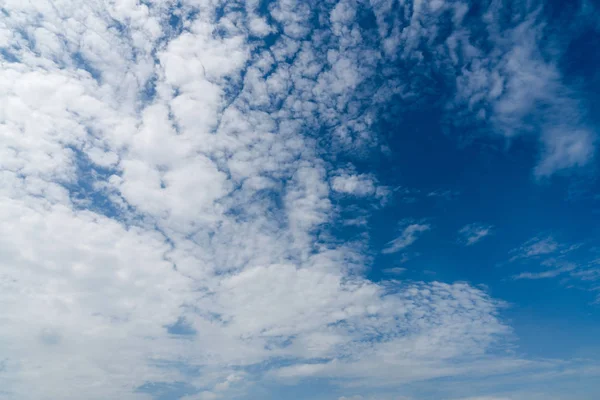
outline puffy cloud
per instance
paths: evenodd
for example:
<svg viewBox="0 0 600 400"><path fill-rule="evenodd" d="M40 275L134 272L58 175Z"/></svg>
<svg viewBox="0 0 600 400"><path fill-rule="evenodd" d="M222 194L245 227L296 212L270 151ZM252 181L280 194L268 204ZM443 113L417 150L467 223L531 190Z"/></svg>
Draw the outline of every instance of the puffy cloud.
<svg viewBox="0 0 600 400"><path fill-rule="evenodd" d="M374 194L376 190L375 183L371 177L363 174L359 175L347 175L335 176L332 180L332 186L333 190L340 193L349 194L357 196L369 196Z"/></svg>
<svg viewBox="0 0 600 400"><path fill-rule="evenodd" d="M380 185L375 177L369 174L356 174L349 171L341 170L331 180L331 187L333 191L345 195L354 196L362 198L372 198L377 200L381 203L385 203L390 196L391 192L388 187Z"/></svg>
<svg viewBox="0 0 600 400"><path fill-rule="evenodd" d="M484 371L492 373L521 366L523 361L510 359L500 367L490 351L511 333L498 314L501 303L469 284L372 282L360 274L369 261L363 243L339 243L328 230L336 219L331 190L362 196L383 196L373 176L349 174L329 180L331 159L323 159L322 145L334 153L370 146L379 140L371 134L377 108L398 93L397 81L379 82L376 76L385 54L392 58L394 39L387 36L384 51L370 45L356 20L357 3L345 0L328 9L328 3L279 0L263 10L260 2L248 1L242 7L217 1L90 2L65 0L25 2L5 1L0 29L0 125L2 186L0 190L0 303L0 346L4 350L0 379L3 395L10 399L148 399L152 395L140 388L186 383L195 399L225 398L266 375L282 381L314 376L357 381L375 387ZM395 252L413 243L430 225L413 222L383 252ZM382 17L386 2L377 3L378 35L399 31ZM415 9L415 21L438 6L429 3ZM417 39L416 21L404 36L411 44ZM315 30L310 24L316 16L324 27Z"/></svg>

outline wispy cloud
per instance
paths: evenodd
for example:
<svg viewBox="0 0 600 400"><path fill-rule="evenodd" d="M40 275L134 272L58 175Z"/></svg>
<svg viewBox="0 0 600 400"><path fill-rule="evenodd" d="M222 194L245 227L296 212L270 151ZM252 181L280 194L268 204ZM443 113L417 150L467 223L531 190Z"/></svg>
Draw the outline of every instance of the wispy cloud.
<svg viewBox="0 0 600 400"><path fill-rule="evenodd" d="M521 246L510 251L513 255L510 259L511 262L516 260L552 254L559 249L559 243L551 236L547 236L545 237L535 237L527 241Z"/></svg>
<svg viewBox="0 0 600 400"><path fill-rule="evenodd" d="M478 242L484 238L492 234L493 230L493 226L479 223L472 223L465 226L459 230L459 241L465 245L470 246Z"/></svg>
<svg viewBox="0 0 600 400"><path fill-rule="evenodd" d="M430 230L431 228L430 224L420 223L410 223L402 229L401 234L395 239L387 243L386 247L382 251L382 253L387 254L395 253L402 250L407 247L414 243L422 234Z"/></svg>
<svg viewBox="0 0 600 400"><path fill-rule="evenodd" d="M382 271L387 274L400 275L406 272L406 268L398 267L395 267L391 268L387 268Z"/></svg>
<svg viewBox="0 0 600 400"><path fill-rule="evenodd" d="M564 50L560 35L549 33L542 10L534 3L492 2L486 12L485 21L491 52L472 39L469 27L461 26L446 40L452 61L457 71L457 94L448 106L463 119L453 114L453 123L476 125L483 129L512 138L525 133L538 134L541 149L538 163L533 172L539 178L549 176L559 171L586 165L592 160L596 147L596 133L588 127L585 108L580 99L581 94L565 85L560 66L560 55ZM502 17L506 13L516 16L510 26L504 25ZM582 22L586 19L580 16Z"/></svg>
<svg viewBox="0 0 600 400"><path fill-rule="evenodd" d="M585 166L593 159L596 149L595 143L597 139L595 134L589 130L581 129L574 129L570 127L548 129L542 140L544 147L541 159L534 172L539 177L547 177L558 171L564 170L569 168Z"/></svg>
<svg viewBox="0 0 600 400"><path fill-rule="evenodd" d="M455 190L447 189L445 190L440 189L429 192L426 197L440 198L446 200L452 200L456 198L460 195L460 192L459 192Z"/></svg>
<svg viewBox="0 0 600 400"><path fill-rule="evenodd" d="M558 263L544 263L544 265L555 264L557 266L553 269L540 272L523 272L512 277L516 280L525 279L533 279L531 280L540 279L544 279L556 277L564 273L569 272L575 270L577 266L575 264L566 262L562 262Z"/></svg>

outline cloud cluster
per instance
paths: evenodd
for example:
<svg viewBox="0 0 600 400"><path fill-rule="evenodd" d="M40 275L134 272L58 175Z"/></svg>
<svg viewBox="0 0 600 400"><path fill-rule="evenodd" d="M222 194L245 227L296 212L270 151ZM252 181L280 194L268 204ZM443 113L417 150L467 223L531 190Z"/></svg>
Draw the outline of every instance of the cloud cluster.
<svg viewBox="0 0 600 400"><path fill-rule="evenodd" d="M510 262L518 261L522 264L530 265L536 270L519 272L511 277L516 280L534 280L556 278L560 278L562 283L571 287L575 287L594 292L598 290L597 283L600 279L600 260L594 252L595 248L588 243L576 243L572 244L562 243L551 236L539 235L527 241L521 246L511 251L512 256ZM596 295L596 302L600 301L600 296Z"/></svg>
<svg viewBox="0 0 600 400"><path fill-rule="evenodd" d="M402 65L399 73L402 84L398 94L408 108L427 102L442 104L446 130L460 136L468 143L475 136L490 134L510 141L522 136L539 145L538 160L533 172L537 178L544 178L559 172L591 164L595 155L597 144L597 135L588 116L588 101L580 88L568 84L563 67L569 45L586 26L595 29L594 14L598 11L589 2L577 4L569 22L551 20L552 6L539 3L509 0L474 2L469 1L443 2L435 0L399 3L392 0L383 0L372 3L384 57ZM554 30L557 23L566 29Z"/></svg>
<svg viewBox="0 0 600 400"><path fill-rule="evenodd" d="M261 2L183 1L122 2L9 0L3 4L0 26L0 152L0 308L0 346L3 350L0 377L1 393L9 399L147 399L153 396L145 388L160 384L190 386L190 395L200 399L228 398L264 378L280 382L316 377L371 386L389 385L469 373L495 373L522 366L523 360L491 356L511 332L498 316L501 304L470 284L373 282L360 275L368 260L363 247L333 239L329 229L337 221L332 192L380 200L386 194L371 174L332 174L333 154L358 151L378 143L372 132L379 108L405 89L384 64L400 56L398 49L403 41L407 59L418 61L418 39L434 33L421 21L449 6L433 2L415 2L409 28L400 32L401 22L389 17L393 1L373 1L374 29L365 29L362 1L317 2L275 1L264 7ZM413 222L383 251L390 254L412 244L430 225ZM571 140L569 157L555 157L562 166L585 162Z"/></svg>
<svg viewBox="0 0 600 400"><path fill-rule="evenodd" d="M17 399L72 398L148 398L147 386L186 382L200 399L219 398L266 374L283 380L311 376L359 379L374 384L381 379L390 382L407 365L415 366L405 380L451 375L462 357L478 358L509 330L497 317L497 303L480 290L465 284L375 284L354 273L365 265L361 251L327 239L324 226L334 218L329 190L361 196L379 196L374 182L364 175L338 176L328 183L327 165L309 131L328 126L334 147L368 140L369 113L361 106L376 87L365 82L378 55L367 52L355 19L356 3L342 1L327 12L326 28L309 34L308 17L314 12L307 4L285 1L271 4L266 19L257 2L246 2L243 13L231 4L192 2L175 7L169 2L138 3L10 2L4 6L3 35L8 35L0 71L2 155L0 302L3 310L0 338L4 358L0 381L5 395ZM261 39L276 29L284 31L271 45ZM380 375L383 354L387 372Z"/></svg>

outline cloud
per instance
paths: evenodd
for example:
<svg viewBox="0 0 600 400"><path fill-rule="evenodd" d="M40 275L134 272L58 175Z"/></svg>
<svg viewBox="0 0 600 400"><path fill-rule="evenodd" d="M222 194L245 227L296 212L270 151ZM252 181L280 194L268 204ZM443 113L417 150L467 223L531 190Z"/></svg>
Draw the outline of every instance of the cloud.
<svg viewBox="0 0 600 400"><path fill-rule="evenodd" d="M589 269L582 270L571 272L571 276L578 278L584 281L595 281L600 280L600 268L591 268Z"/></svg>
<svg viewBox="0 0 600 400"><path fill-rule="evenodd" d="M535 273L529 272L524 272L512 277L516 280L523 279L541 279L552 278L562 274L568 272L572 271L576 269L576 265L571 263L566 263L562 262L557 264L558 268L550 270ZM551 263L543 263L547 265Z"/></svg>
<svg viewBox="0 0 600 400"><path fill-rule="evenodd" d="M440 198L446 200L451 200L456 198L461 194L457 191L453 190L445 190L437 189L439 190L432 191L427 194L427 197L438 198Z"/></svg>
<svg viewBox="0 0 600 400"><path fill-rule="evenodd" d="M546 255L556 252L560 247L559 243L555 241L553 237L549 236L544 237L535 237L527 241L521 246L510 251L511 254L515 254L510 259L511 262L517 260Z"/></svg>
<svg viewBox="0 0 600 400"><path fill-rule="evenodd" d="M465 226L459 230L460 242L465 244L466 246L470 246L478 242L484 238L492 233L493 229L493 225L488 225L477 223L472 223Z"/></svg>
<svg viewBox="0 0 600 400"><path fill-rule="evenodd" d="M596 281L600 280L600 270L597 266L599 262L593 253L595 249L587 243L577 243L573 244L559 243L550 237L541 238L538 236L528 241L522 246L512 251L515 255L511 257L511 261L519 260L526 261L530 264L537 262L546 269L539 271L525 271L512 275L512 280L533 280L548 279L560 277L561 283L569 288L575 287L592 293L596 290L594 285Z"/></svg>
<svg viewBox="0 0 600 400"><path fill-rule="evenodd" d="M388 98L367 80L375 74L378 52L365 47L352 17L353 2L341 3L331 15L332 27L315 33L308 23L313 10L303 3L280 1L268 8L272 18L263 19L257 3L247 2L248 15L213 3L184 2L174 11L171 2L131 3L64 2L60 12L47 1L7 3L3 22L13 37L9 61L3 58L0 70L2 153L0 168L4 184L0 190L0 265L0 304L5 311L0 336L4 359L0 382L5 397L13 399L80 398L83 392L90 399L148 399L148 388L185 386L190 398L211 399L229 396L264 377L351 377L378 384L377 360L389 353L389 374L397 374L409 364L421 365L408 380L461 374L460 356L478 357L510 332L498 316L499 303L482 291L465 284L373 282L358 274L368 263L363 247L328 239L328 225L336 223L331 190L359 196L381 196L371 175L345 174L330 182L330 167L310 133L327 126L331 147L341 150L376 140L369 134L373 119L369 104ZM274 22L286 33L269 45L260 39L275 29ZM417 224L407 230L406 244L426 228ZM361 360L369 362L369 374L361 373Z"/></svg>
<svg viewBox="0 0 600 400"><path fill-rule="evenodd" d="M394 268L387 268L383 270L384 273L389 274L399 275L404 273L406 270L406 268L396 267L392 267Z"/></svg>
<svg viewBox="0 0 600 400"><path fill-rule="evenodd" d="M404 227L401 234L395 239L387 243L386 247L382 251L382 253L387 254L395 253L409 246L415 242L423 233L428 231L432 228L429 224L417 223L409 224Z"/></svg>
<svg viewBox="0 0 600 400"><path fill-rule="evenodd" d="M388 2L375 2L376 35L382 35L383 49L373 45L355 17L360 8L354 1L340 1L332 8L321 2L276 1L265 10L260 2L248 1L240 7L215 1L92 2L64 0L58 8L52 1L10 2L4 5L0 31L1 54L0 83L0 175L0 306L3 310L0 343L3 350L0 386L6 399L104 399L147 399L153 396L141 388L184 385L190 398L208 399L250 396L252 384L271 377L277 383L312 377L358 382L366 387L387 386L458 375L502 372L520 368L526 361L492 355L512 334L498 313L504 304L466 283L370 281L362 273L370 262L365 239L356 243L340 241L331 232L338 222L332 191L359 197L386 195L372 174L336 174L335 156L324 155L324 147L334 154L361 152L380 140L373 134L378 108L402 91L398 80L377 77L383 63L397 56L395 38L401 24L388 20ZM411 223L383 251L390 254L408 246L431 227L426 223ZM402 39L416 49L421 17L438 7L431 3L415 8L414 20Z"/></svg>
<svg viewBox="0 0 600 400"><path fill-rule="evenodd" d="M331 180L331 187L335 192L360 197L374 197L384 199L388 196L389 190L385 187L378 185L376 180L373 176L366 174L354 174L346 172L342 172L340 175L334 176Z"/></svg>
<svg viewBox="0 0 600 400"><path fill-rule="evenodd" d="M584 166L592 160L595 152L595 137L590 131L584 130L573 130L569 128L565 128L558 130L553 130L549 132L543 137L544 149L542 159L535 169L536 176L541 177L549 176L558 171L577 166Z"/></svg>
<svg viewBox="0 0 600 400"><path fill-rule="evenodd" d="M552 33L543 11L534 3L493 2L482 9L477 19L468 18L464 15L469 8L465 3L455 7L454 31L446 38L444 49L438 49L438 59L456 73L456 95L448 103L448 109L452 111L450 124L453 129L466 126L511 139L523 135L535 135L542 149L534 173L537 178L547 177L557 172L586 165L592 160L596 147L596 134L588 128L587 111L583 94L566 84L561 66L561 60L567 50L565 44L570 42L569 32ZM485 43L478 40L476 32L485 32L487 39ZM580 27L588 23L583 15L579 15ZM514 15L509 24L504 20L503 15ZM433 30L432 37L439 32ZM579 11L583 13L583 5Z"/></svg>

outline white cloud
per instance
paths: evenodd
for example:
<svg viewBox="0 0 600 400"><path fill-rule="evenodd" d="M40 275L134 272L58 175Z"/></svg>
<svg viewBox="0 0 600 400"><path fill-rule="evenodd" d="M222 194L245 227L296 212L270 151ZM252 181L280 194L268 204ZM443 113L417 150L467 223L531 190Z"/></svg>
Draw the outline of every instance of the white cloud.
<svg viewBox="0 0 600 400"><path fill-rule="evenodd" d="M429 224L419 223L410 223L404 227L401 234L395 239L389 242L383 250L382 252L385 254L395 253L409 246L415 242L423 233L428 231L432 228Z"/></svg>
<svg viewBox="0 0 600 400"><path fill-rule="evenodd" d="M472 245L478 242L493 232L493 226L479 223L472 223L465 226L459 230L460 241L468 246Z"/></svg>
<svg viewBox="0 0 600 400"><path fill-rule="evenodd" d="M588 164L594 155L597 135L586 127L585 108L578 93L565 85L560 66L560 54L564 51L560 39L547 35L547 24L539 7L531 3L509 4L505 2L492 2L483 13L482 21L472 22L470 27L461 23L464 12L469 9L461 4L454 8L455 21L454 32L446 39L445 48L437 49L440 53L448 56L457 72L457 94L448 106L452 113L452 125L473 124L478 126L509 139L525 134L538 136L542 152L534 172L537 178L552 176L556 172ZM481 46L474 38L471 26L485 28L488 49ZM501 17L506 11L516 16L509 26L505 25ZM432 35L437 34L437 30L433 30Z"/></svg>
<svg viewBox="0 0 600 400"><path fill-rule="evenodd" d="M544 146L543 155L540 163L536 166L535 173L538 177L543 177L551 175L556 172L576 166L584 166L592 160L595 150L595 136L590 131L584 130L571 130L567 127L559 130L553 129L546 133L542 139Z"/></svg>
<svg viewBox="0 0 600 400"><path fill-rule="evenodd" d="M281 0L268 10L286 34L268 49L261 49L258 40L276 28L258 14L258 2L247 2L249 17L216 1L182 2L180 17L190 10L180 33L168 25L171 1L138 2L36 1L5 1L0 42L9 44L16 61L0 60L0 175L0 308L0 346L3 350L0 386L6 399L104 399L149 399L150 395L137 389L147 384L183 382L192 386L198 399L230 398L240 388L267 375L283 380L313 376L350 379L373 386L398 384L433 378L517 368L524 362L513 359L501 363L488 352L511 332L497 315L501 304L469 284L371 282L359 274L368 262L362 246L330 240L327 229L336 217L331 201L331 189L358 195L383 196L373 176L352 174L332 181L312 133L323 127L331 128L330 142L335 150L353 148L376 141L370 134L374 120L371 105L389 98L394 88L369 86L381 53L364 45L358 23L352 19L352 2L341 2L330 15L331 33L313 30L308 21L314 11L306 3ZM383 251L393 253L413 243L430 225L414 222ZM167 330L182 319L195 334L178 335Z"/></svg>
<svg viewBox="0 0 600 400"><path fill-rule="evenodd" d="M138 4L68 3L56 7L42 1L29 4L10 1L4 21L12 32L45 30L34 43L21 36L21 45L12 49L20 62L1 64L0 77L2 91L0 125L3 141L0 252L3 319L0 334L5 366L0 373L0 385L8 398L31 399L58 398L93 398L147 399L148 395L135 389L149 383L187 382L197 389L194 399L226 397L247 379L240 371L280 359L293 360L287 370L272 363L273 376L303 376L318 372L357 375L356 358L402 341L404 350L394 356L397 367L423 352L419 337L434 334L436 346L445 342L455 349L448 356L480 351L508 330L496 316L496 302L472 286L420 285L392 289L354 274L365 262L359 247L330 243L318 236L322 226L334 218L325 163L318 158L314 142L302 132L322 123L336 125L348 144L369 128L368 116L355 109L355 90L367 74L370 61L334 39L328 52L294 40L308 32L304 25L306 6L283 2L271 11L290 35L268 50L255 52L247 35L264 35L271 28L253 18L246 28L240 14L226 12L217 23L215 6L207 2L179 35L165 32L168 3ZM452 321L446 321L447 329L423 320L431 301L450 308L447 298L474 296L477 308L458 306L463 326L471 326L470 333L454 337ZM361 195L380 196L380 188L366 175L355 178L367 191L347 180L332 182L333 188ZM332 17L341 37L354 30L341 6ZM193 334L182 337L166 329L184 319ZM203 369L201 375L191 377L172 365ZM450 368L424 370L421 376L447 375ZM322 366L306 367L315 358L330 360ZM276 63L296 51L296 61ZM476 335L478 347L465 340L470 335ZM339 360L346 360L338 371L331 367ZM485 329L478 325L481 317L489 321ZM360 346L370 340L370 350Z"/></svg>
<svg viewBox="0 0 600 400"><path fill-rule="evenodd" d="M587 268L589 269L584 269L577 271L571 272L571 276L578 278L584 281L588 281L592 282L600 280L600 268Z"/></svg>
<svg viewBox="0 0 600 400"><path fill-rule="evenodd" d="M535 237L527 241L521 246L510 251L511 254L515 254L511 257L510 261L514 261L520 259L524 259L551 254L559 250L560 244L556 242L552 236L547 236L545 237Z"/></svg>
<svg viewBox="0 0 600 400"><path fill-rule="evenodd" d="M398 267L394 267L392 268L387 268L383 270L384 273L398 275L403 274L406 270L406 268Z"/></svg>
<svg viewBox="0 0 600 400"><path fill-rule="evenodd" d="M523 272L519 274L514 276L513 279L517 280L522 279L539 279L552 278L560 275L564 273L572 271L576 269L576 265L571 263L565 262L561 262L557 263L544 263L544 265L550 265L555 264L556 268L540 272Z"/></svg>
<svg viewBox="0 0 600 400"><path fill-rule="evenodd" d="M332 180L332 186L333 190L340 193L349 194L361 197L364 196L370 196L376 193L376 184L371 176L363 174L359 175L347 175L335 176Z"/></svg>

